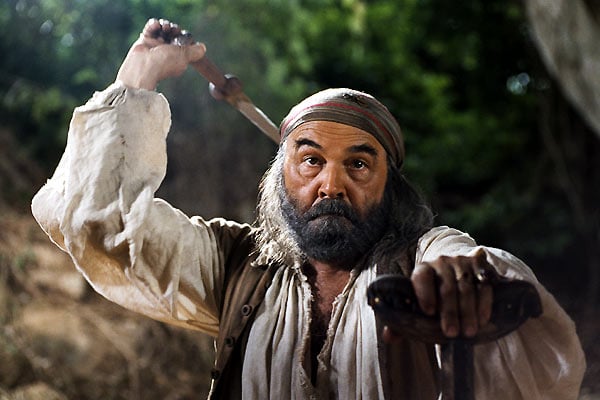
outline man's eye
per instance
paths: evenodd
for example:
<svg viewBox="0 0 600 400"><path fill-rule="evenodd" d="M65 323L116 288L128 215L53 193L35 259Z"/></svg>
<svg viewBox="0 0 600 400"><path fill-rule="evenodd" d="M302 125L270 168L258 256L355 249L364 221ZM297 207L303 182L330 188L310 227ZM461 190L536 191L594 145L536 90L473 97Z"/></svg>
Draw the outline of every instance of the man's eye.
<svg viewBox="0 0 600 400"><path fill-rule="evenodd" d="M351 163L351 167L355 169L363 169L368 167L367 163L362 160L353 160Z"/></svg>
<svg viewBox="0 0 600 400"><path fill-rule="evenodd" d="M318 158L316 157L305 157L304 160L304 162L310 165L319 165L320 162Z"/></svg>

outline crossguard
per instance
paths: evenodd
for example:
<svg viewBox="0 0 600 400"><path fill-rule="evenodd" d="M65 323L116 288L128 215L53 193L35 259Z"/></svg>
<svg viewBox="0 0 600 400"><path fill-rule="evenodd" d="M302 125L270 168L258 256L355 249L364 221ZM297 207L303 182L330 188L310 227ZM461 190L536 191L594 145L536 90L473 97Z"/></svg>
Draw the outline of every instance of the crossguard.
<svg viewBox="0 0 600 400"><path fill-rule="evenodd" d="M424 314L420 308L410 279L398 274L381 275L371 283L367 290L368 302L379 319L394 331L415 340L430 343L444 344L452 339L445 336L441 329L439 315L431 316ZM515 330L528 319L538 317L542 312L541 302L537 291L533 285L528 282L517 280L500 279L492 283L494 300L491 317L489 323L479 329L477 335L471 338L461 337L465 342L473 344L483 343L495 340Z"/></svg>

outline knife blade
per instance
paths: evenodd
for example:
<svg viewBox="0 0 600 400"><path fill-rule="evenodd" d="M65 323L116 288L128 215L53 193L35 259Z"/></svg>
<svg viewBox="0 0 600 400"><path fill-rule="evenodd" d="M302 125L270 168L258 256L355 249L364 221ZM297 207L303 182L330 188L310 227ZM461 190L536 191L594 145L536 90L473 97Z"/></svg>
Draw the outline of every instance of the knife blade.
<svg viewBox="0 0 600 400"><path fill-rule="evenodd" d="M212 96L218 100L225 100L235 108L266 135L276 143L280 142L279 129L263 111L255 105L252 101L243 91L243 85L239 78L232 75L226 75L210 60L205 56L201 59L191 64L197 71L209 81L209 90Z"/></svg>

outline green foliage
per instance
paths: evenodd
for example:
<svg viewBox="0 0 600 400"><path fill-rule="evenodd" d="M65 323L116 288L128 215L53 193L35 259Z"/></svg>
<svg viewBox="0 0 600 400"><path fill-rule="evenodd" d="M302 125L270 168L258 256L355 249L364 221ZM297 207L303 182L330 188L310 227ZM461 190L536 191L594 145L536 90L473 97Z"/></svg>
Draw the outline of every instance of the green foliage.
<svg viewBox="0 0 600 400"><path fill-rule="evenodd" d="M0 6L0 50L4 56L0 63L0 117L17 131L24 147L49 170L59 157L72 107L85 101L92 92L110 84L124 55L148 17L164 17L179 23L207 45L209 57L226 72L234 72L243 80L247 94L278 123L290 107L303 97L325 87L346 86L372 93L387 105L403 126L407 149L405 172L430 197L442 223L452 224L496 245L510 244L512 250L530 256L540 256L566 248L574 239L563 232L571 230L569 211L551 175L538 173L547 160L540 151L536 113L540 98L546 94L547 80L530 45L521 3L496 0L458 3L439 0L368 1L364 0L212 0L196 1L122 0L5 0ZM183 186L198 188L182 195L206 197L181 200L187 212L208 212L194 207L196 201L207 203L215 191L195 186L195 171L205 170L206 186L237 178L255 186L274 147L230 108L209 98L204 81L192 70L181 78L163 82L160 87L169 99L175 116L171 148L179 149L178 158L172 161L167 180L189 175ZM248 189L219 188L224 194L215 213L227 214L256 194ZM525 240L525 235L536 237L546 228L544 241ZM540 199L548 193L552 196L540 207ZM237 169L231 167L231 158L236 158ZM197 154L212 154L210 160Z"/></svg>

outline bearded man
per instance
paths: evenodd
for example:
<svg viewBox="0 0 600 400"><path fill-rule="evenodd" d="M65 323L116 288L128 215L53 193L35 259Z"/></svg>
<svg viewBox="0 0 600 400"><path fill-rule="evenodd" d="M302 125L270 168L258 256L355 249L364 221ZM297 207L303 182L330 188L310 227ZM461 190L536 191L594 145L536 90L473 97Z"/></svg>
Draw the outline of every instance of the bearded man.
<svg viewBox="0 0 600 400"><path fill-rule="evenodd" d="M477 245L468 235L447 227L433 227L431 211L400 173L405 154L400 128L388 109L370 95L348 89L332 89L319 92L295 106L281 124L281 144L275 160L262 182L256 226L220 219L189 218L160 199L152 198L166 170L165 138L171 122L167 101L153 90L161 79L180 74L189 63L204 57L203 44L177 45L181 29L165 20L150 20L126 57L114 84L74 111L65 152L53 176L31 202L34 216L53 241L71 256L75 264L98 292L114 302L161 321L195 329L216 337L217 352L211 394L212 398L279 399L434 399L438 397L437 364L433 346L394 335L380 325L367 301L366 288L381 273L398 273L410 278L423 313L439 316L442 332L449 337L472 337L490 320L493 298L492 285L461 278L483 273L533 282L541 298L543 314L502 339L477 347L475 354L475 393L480 399L576 399L586 363L572 321L520 260L501 250Z"/></svg>

